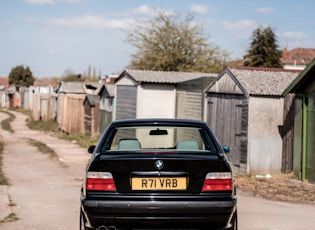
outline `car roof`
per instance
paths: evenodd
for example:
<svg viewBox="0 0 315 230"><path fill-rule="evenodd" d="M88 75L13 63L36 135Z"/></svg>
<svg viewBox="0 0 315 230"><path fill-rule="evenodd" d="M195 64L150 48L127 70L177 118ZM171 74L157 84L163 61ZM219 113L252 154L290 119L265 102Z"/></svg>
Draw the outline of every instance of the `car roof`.
<svg viewBox="0 0 315 230"><path fill-rule="evenodd" d="M199 120L182 119L162 118L141 118L139 119L128 119L118 120L112 121L111 125L114 126L123 126L150 125L171 125L180 126L203 127L208 125L203 121Z"/></svg>

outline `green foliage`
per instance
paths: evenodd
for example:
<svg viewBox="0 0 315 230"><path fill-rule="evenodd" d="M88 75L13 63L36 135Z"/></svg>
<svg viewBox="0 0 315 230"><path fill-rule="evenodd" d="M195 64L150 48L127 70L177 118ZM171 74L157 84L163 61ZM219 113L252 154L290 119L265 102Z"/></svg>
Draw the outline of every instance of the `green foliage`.
<svg viewBox="0 0 315 230"><path fill-rule="evenodd" d="M63 82L85 82L83 81L97 82L102 73L99 71L98 75L97 75L95 66L92 71L92 66L88 66L88 70L86 74L85 70L82 76L82 74L75 74L70 68L65 70L64 75L59 78L52 79L54 80L54 81L58 83Z"/></svg>
<svg viewBox="0 0 315 230"><path fill-rule="evenodd" d="M252 41L247 54L245 57L244 64L245 66L264 67L275 67L280 68L282 67L280 59L282 55L282 51L279 49L277 41L276 36L272 28L270 27L262 28L264 27L260 26L255 30L253 32L252 37Z"/></svg>
<svg viewBox="0 0 315 230"><path fill-rule="evenodd" d="M94 137L89 136L85 134L81 134L69 135L65 133L59 131L57 122L53 120L45 121L41 120L37 121L35 121L30 117L27 123L28 127L31 129L40 131L49 132L50 134L62 139L63 139L78 143L81 147L87 148L91 145L96 145L98 140L100 138L100 134Z"/></svg>
<svg viewBox="0 0 315 230"><path fill-rule="evenodd" d="M198 72L219 72L225 67L229 54L225 51L221 51L218 46L208 42L209 37L204 34L204 27L200 24L194 22L194 16L188 13L183 19L180 14L171 15L161 11L156 11L157 15L153 20L144 21L137 24L132 32L127 32L126 42L132 45L138 50L132 56L131 66L127 68L144 70L165 71Z"/></svg>
<svg viewBox="0 0 315 230"><path fill-rule="evenodd" d="M59 80L59 82L83 82L84 80L80 74L75 74L71 69L67 69L63 75Z"/></svg>
<svg viewBox="0 0 315 230"><path fill-rule="evenodd" d="M64 77L63 78L62 76L61 81L66 82L82 82L85 80L80 76L82 75L69 75Z"/></svg>
<svg viewBox="0 0 315 230"><path fill-rule="evenodd" d="M58 125L56 121L52 120L44 121L40 120L36 121L32 119L29 119L27 124L29 128L33 129L34 130L49 132L58 132Z"/></svg>
<svg viewBox="0 0 315 230"><path fill-rule="evenodd" d="M13 67L9 75L9 84L14 84L19 87L25 86L26 87L32 86L35 80L29 67L25 67L22 65Z"/></svg>

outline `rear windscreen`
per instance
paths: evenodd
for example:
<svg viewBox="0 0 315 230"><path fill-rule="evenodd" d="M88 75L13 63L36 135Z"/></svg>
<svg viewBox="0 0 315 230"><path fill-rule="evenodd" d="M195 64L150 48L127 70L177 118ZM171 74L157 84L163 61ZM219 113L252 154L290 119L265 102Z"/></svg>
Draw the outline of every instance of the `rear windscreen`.
<svg viewBox="0 0 315 230"><path fill-rule="evenodd" d="M210 138L208 137L206 132L200 128L186 127L176 127L162 126L146 127L140 126L142 127L130 127L116 128L112 133L111 139L111 143L107 143L107 146L110 146L108 150L139 151L179 151L177 150L186 151L202 151L207 150L214 151L214 145L211 143L209 143Z"/></svg>

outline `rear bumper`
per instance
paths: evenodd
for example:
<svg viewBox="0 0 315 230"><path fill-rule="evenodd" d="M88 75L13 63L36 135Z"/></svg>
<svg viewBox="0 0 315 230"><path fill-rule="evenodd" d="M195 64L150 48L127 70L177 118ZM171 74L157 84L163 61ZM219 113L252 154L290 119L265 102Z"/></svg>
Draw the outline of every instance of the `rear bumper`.
<svg viewBox="0 0 315 230"><path fill-rule="evenodd" d="M225 227L229 222L236 208L237 199L236 198L226 201L227 200L221 201L117 201L95 200L89 200L81 198L82 210L92 228L102 225L109 225L122 226L126 225L130 226L155 225L163 225L180 227L178 226L182 225L185 227L208 224L211 226L216 226Z"/></svg>

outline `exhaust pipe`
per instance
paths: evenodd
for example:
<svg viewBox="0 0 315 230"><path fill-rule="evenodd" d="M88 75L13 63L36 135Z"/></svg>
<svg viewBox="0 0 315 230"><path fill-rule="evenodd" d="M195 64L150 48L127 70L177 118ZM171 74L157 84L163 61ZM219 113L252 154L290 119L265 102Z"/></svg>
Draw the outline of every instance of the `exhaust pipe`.
<svg viewBox="0 0 315 230"><path fill-rule="evenodd" d="M109 227L104 226L100 226L96 229L99 230L116 230L116 227L114 226L107 226Z"/></svg>
<svg viewBox="0 0 315 230"><path fill-rule="evenodd" d="M100 226L96 229L99 230L107 230L109 229L105 226Z"/></svg>

